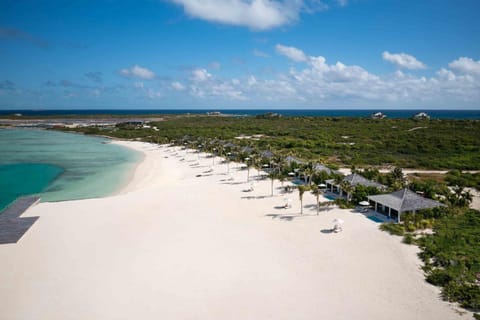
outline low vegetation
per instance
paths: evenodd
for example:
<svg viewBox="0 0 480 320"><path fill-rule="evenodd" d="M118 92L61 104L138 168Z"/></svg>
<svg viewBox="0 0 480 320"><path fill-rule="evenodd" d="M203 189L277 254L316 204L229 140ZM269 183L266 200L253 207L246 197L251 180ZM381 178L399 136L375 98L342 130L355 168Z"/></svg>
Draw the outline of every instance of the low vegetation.
<svg viewBox="0 0 480 320"><path fill-rule="evenodd" d="M402 167L441 169L476 170L480 169L480 121L472 120L430 120L424 130L408 131L418 125L418 121L407 119L384 119L380 121L366 118L296 117L233 117L191 116L170 116L163 116L163 121L151 122L152 129L143 129L129 125L120 125L112 129L77 128L72 130L95 134L106 134L121 138L139 138L145 141L158 142L167 142L178 141L188 136L197 141L215 139L232 142L244 146L248 145L260 150L270 150L295 155L306 160L320 160L324 162L341 165L372 166L383 166L388 165ZM242 135L251 136L257 134L263 134L259 139L235 139Z"/></svg>
<svg viewBox="0 0 480 320"><path fill-rule="evenodd" d="M424 236L417 241L423 251L419 254L424 263L424 269L427 281L435 285L442 287L442 294L445 300L459 302L463 307L475 310L480 310L480 212L468 209L457 215L449 215L441 219L436 220L433 227L434 234Z"/></svg>

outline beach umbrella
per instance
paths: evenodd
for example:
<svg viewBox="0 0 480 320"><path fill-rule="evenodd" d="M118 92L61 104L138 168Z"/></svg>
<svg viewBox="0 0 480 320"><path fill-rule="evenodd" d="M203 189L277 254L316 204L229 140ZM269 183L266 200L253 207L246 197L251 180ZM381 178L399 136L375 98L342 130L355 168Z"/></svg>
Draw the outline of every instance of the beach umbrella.
<svg viewBox="0 0 480 320"><path fill-rule="evenodd" d="M326 188L326 184L322 184L324 183L320 184L317 186L320 188Z"/></svg>
<svg viewBox="0 0 480 320"><path fill-rule="evenodd" d="M294 172L290 172L289 171L288 176L295 176L295 173Z"/></svg>
<svg viewBox="0 0 480 320"><path fill-rule="evenodd" d="M333 223L338 224L342 224L345 222L343 220L339 218L335 218L333 221Z"/></svg>
<svg viewBox="0 0 480 320"><path fill-rule="evenodd" d="M371 204L367 201L362 201L358 203L360 204L358 205L364 206L368 206Z"/></svg>

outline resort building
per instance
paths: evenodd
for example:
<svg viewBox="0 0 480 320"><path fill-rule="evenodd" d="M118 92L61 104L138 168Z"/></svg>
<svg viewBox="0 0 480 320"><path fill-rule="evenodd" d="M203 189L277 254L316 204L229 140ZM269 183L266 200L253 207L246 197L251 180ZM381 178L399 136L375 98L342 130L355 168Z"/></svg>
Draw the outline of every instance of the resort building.
<svg viewBox="0 0 480 320"><path fill-rule="evenodd" d="M415 114L413 117L413 119L418 120L429 120L430 118L430 117L427 113L423 112L422 112Z"/></svg>
<svg viewBox="0 0 480 320"><path fill-rule="evenodd" d="M342 182L347 182L350 186L354 187L358 185L362 185L368 187L375 187L381 190L383 190L387 188L383 185L374 181L372 181L358 174L354 173L344 177ZM341 196L345 195L348 196L348 193L341 189L341 185L336 183L334 179L326 180L326 184L327 188L325 188L331 192L340 194Z"/></svg>
<svg viewBox="0 0 480 320"><path fill-rule="evenodd" d="M382 119L386 118L386 115L381 112L375 112L377 113L373 113L371 116L372 119Z"/></svg>
<svg viewBox="0 0 480 320"><path fill-rule="evenodd" d="M295 157L291 156L286 156L284 160L287 164L287 165L291 165L293 163L299 164L303 164L305 162Z"/></svg>
<svg viewBox="0 0 480 320"><path fill-rule="evenodd" d="M319 172L324 171L329 175L334 174L339 174L339 172L328 167L322 164L318 163L316 163L315 165L314 163L313 169L315 172Z"/></svg>
<svg viewBox="0 0 480 320"><path fill-rule="evenodd" d="M431 199L425 198L406 188L389 194L385 194L368 196L368 200L370 204L375 210L375 211L399 222L400 222L402 213L409 212L415 213L415 212L423 209L427 209L444 206L442 203Z"/></svg>
<svg viewBox="0 0 480 320"><path fill-rule="evenodd" d="M272 159L274 157L274 153L269 150L266 150L264 151L260 154L261 158L268 159Z"/></svg>

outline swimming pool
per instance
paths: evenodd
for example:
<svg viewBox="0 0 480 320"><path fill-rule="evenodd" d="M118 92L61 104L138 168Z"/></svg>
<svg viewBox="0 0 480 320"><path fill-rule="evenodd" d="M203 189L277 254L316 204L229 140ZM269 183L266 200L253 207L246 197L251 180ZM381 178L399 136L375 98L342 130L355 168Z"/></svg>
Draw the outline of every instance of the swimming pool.
<svg viewBox="0 0 480 320"><path fill-rule="evenodd" d="M323 195L323 197L329 200L333 200L332 201L336 200L336 197L329 195Z"/></svg>
<svg viewBox="0 0 480 320"><path fill-rule="evenodd" d="M372 215L373 216L368 216L367 218L375 222L379 223L383 223L384 221L381 219L377 217Z"/></svg>

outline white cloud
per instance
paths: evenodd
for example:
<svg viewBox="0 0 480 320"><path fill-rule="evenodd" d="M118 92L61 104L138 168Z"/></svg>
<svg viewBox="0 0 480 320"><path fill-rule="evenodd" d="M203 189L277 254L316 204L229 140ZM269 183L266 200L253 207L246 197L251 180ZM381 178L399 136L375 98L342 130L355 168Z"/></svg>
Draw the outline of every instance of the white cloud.
<svg viewBox="0 0 480 320"><path fill-rule="evenodd" d="M466 57L460 57L460 58L449 63L449 68L453 69L462 73L471 74L476 74L480 75L480 60L478 61L474 61L473 59Z"/></svg>
<svg viewBox="0 0 480 320"><path fill-rule="evenodd" d="M258 56L256 57L261 57L266 58L270 57L269 54L266 53L260 50L256 49L253 50L253 55Z"/></svg>
<svg viewBox="0 0 480 320"><path fill-rule="evenodd" d="M193 69L191 76L191 80L195 82L203 82L208 80L212 78L212 75L205 69L195 69L194 71Z"/></svg>
<svg viewBox="0 0 480 320"><path fill-rule="evenodd" d="M174 90L181 91L185 90L185 86L181 83L177 81L171 83L171 86Z"/></svg>
<svg viewBox="0 0 480 320"><path fill-rule="evenodd" d="M281 1L269 0L169 0L172 2L182 6L187 14L193 17L217 23L239 26L244 26L256 30L265 30L281 26L296 21L303 4L303 0L285 0Z"/></svg>
<svg viewBox="0 0 480 320"><path fill-rule="evenodd" d="M425 69L426 65L420 61L415 58L414 56L404 53L392 54L385 50L382 54L383 59L387 61L391 62L400 67L413 70L416 69Z"/></svg>
<svg viewBox="0 0 480 320"><path fill-rule="evenodd" d="M152 79L155 77L155 73L150 70L146 68L141 67L137 65L134 65L133 67L120 70L120 74L126 77L136 78L148 80Z"/></svg>
<svg viewBox="0 0 480 320"><path fill-rule="evenodd" d="M286 46L279 44L277 44L275 48L277 52L278 53L285 56L290 59L296 62L304 62L308 60L308 59L304 52L301 50L294 47Z"/></svg>
<svg viewBox="0 0 480 320"><path fill-rule="evenodd" d="M337 0L338 4L343 7L344 6L348 5L348 0Z"/></svg>

